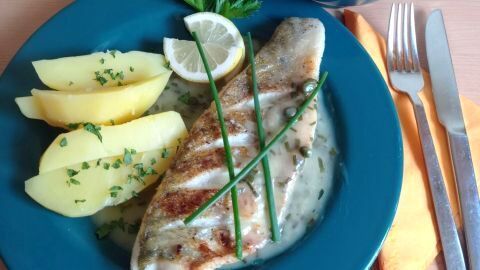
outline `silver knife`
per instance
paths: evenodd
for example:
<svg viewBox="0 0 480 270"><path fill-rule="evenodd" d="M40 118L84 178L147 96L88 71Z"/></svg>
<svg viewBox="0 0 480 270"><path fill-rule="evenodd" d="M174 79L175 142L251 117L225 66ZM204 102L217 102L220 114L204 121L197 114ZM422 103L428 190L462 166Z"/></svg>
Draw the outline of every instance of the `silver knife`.
<svg viewBox="0 0 480 270"><path fill-rule="evenodd" d="M469 144L463 117L448 42L441 10L435 10L430 15L427 21L425 35L427 56L433 89L433 93L438 117L445 128L447 133L451 157L454 169L464 227L468 257L469 269L474 270L480 270L480 203L471 156Z"/></svg>

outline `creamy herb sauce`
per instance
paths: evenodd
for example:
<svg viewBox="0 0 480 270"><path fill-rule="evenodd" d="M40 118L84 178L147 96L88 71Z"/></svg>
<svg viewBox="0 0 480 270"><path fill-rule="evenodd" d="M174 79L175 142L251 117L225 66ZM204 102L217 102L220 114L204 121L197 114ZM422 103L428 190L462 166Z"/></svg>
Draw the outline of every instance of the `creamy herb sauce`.
<svg viewBox="0 0 480 270"><path fill-rule="evenodd" d="M312 157L306 158L302 173L295 184L290 203L282 214L284 222L281 227L282 233L282 241L278 243L269 243L264 247L241 262L223 268L235 268L250 264L256 264L278 254L287 249L299 239L305 232L318 218L322 217L325 206L332 189L336 152L336 145L332 121L327 110L323 105L323 97L319 96L318 114L316 134L313 142ZM211 98L208 85L195 84L189 83L177 77L173 77L157 102L147 113L153 113L172 110L180 112L188 129L193 123L210 104ZM104 209L93 216L94 222L99 226L112 220L120 220L127 225L123 229L119 227L112 230L108 237L117 244L127 250L131 250L135 241L136 233L135 229L140 221L155 190L153 187L141 193L139 198L134 198L121 205ZM280 151L281 145L277 145L273 151ZM265 118L265 122L277 120Z"/></svg>

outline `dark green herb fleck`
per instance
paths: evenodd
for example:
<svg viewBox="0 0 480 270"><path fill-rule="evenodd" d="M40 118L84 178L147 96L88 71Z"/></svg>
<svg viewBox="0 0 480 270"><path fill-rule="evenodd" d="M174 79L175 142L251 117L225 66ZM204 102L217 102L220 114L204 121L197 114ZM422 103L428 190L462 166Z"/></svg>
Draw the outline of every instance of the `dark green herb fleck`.
<svg viewBox="0 0 480 270"><path fill-rule="evenodd" d="M132 197L137 197L140 195L135 191L133 189L132 193L131 191Z"/></svg>
<svg viewBox="0 0 480 270"><path fill-rule="evenodd" d="M198 105L199 103L198 99L195 97L191 96L190 92L187 92L178 97L178 100L183 103L187 105Z"/></svg>
<svg viewBox="0 0 480 270"><path fill-rule="evenodd" d="M108 52L110 53L108 54L112 55L113 58L117 57L116 56L116 54L117 50L113 50Z"/></svg>
<svg viewBox="0 0 480 270"><path fill-rule="evenodd" d="M125 148L124 150L123 163L126 165L128 165L132 163L132 154L133 156L136 152L135 149L131 149L129 150Z"/></svg>
<svg viewBox="0 0 480 270"><path fill-rule="evenodd" d="M123 162L119 159L117 159L112 165L113 168L116 169L120 168L120 167L122 163Z"/></svg>
<svg viewBox="0 0 480 270"><path fill-rule="evenodd" d="M100 83L101 86L102 84L102 86L108 82L108 80L104 77L101 75L99 71L95 71L95 79L93 79Z"/></svg>
<svg viewBox="0 0 480 270"><path fill-rule="evenodd" d="M332 147L329 152L330 155L333 156L337 155L337 152L335 148L333 147Z"/></svg>
<svg viewBox="0 0 480 270"><path fill-rule="evenodd" d="M102 136L100 132L101 128L100 126L95 125L91 123L85 123L83 126L84 130L85 130L93 134L102 142Z"/></svg>
<svg viewBox="0 0 480 270"><path fill-rule="evenodd" d="M68 145L68 142L66 138L67 137L63 137L60 142L59 145L60 143L60 147L64 147Z"/></svg>
<svg viewBox="0 0 480 270"><path fill-rule="evenodd" d="M113 186L109 189L110 193L110 196L114 198L116 198L118 194L119 190L120 191L124 189L120 186Z"/></svg>
<svg viewBox="0 0 480 270"><path fill-rule="evenodd" d="M145 170L146 175L154 175L158 174L152 167L148 167L146 171Z"/></svg>
<svg viewBox="0 0 480 270"><path fill-rule="evenodd" d="M81 124L82 123L69 123L68 125L67 123L67 128L71 130L74 130L78 128Z"/></svg>
<svg viewBox="0 0 480 270"><path fill-rule="evenodd" d="M74 200L75 204L79 203L83 203L87 200L85 199L76 199Z"/></svg>
<svg viewBox="0 0 480 270"><path fill-rule="evenodd" d="M80 171L76 171L72 169L67 169L67 175L70 177L72 177L78 174L79 172Z"/></svg>
<svg viewBox="0 0 480 270"><path fill-rule="evenodd" d="M110 163L106 163L108 162L104 163L103 162L103 167L105 170L109 170L110 166Z"/></svg>
<svg viewBox="0 0 480 270"><path fill-rule="evenodd" d="M82 166L81 169L84 170L91 168L90 167L88 162L82 162Z"/></svg>
<svg viewBox="0 0 480 270"><path fill-rule="evenodd" d="M322 160L319 156L318 161L320 172L324 172L325 170L325 168L323 160Z"/></svg>
<svg viewBox="0 0 480 270"><path fill-rule="evenodd" d="M109 235L110 233L116 229L120 229L125 232L125 227L127 224L122 217L117 220L113 220L107 223L102 224L95 232L97 239L102 239Z"/></svg>
<svg viewBox="0 0 480 270"><path fill-rule="evenodd" d="M71 80L68 85L70 86L74 84Z"/></svg>
<svg viewBox="0 0 480 270"><path fill-rule="evenodd" d="M164 148L163 149L161 155L161 157L165 159L166 158L168 158L169 154L169 153L168 149Z"/></svg>
<svg viewBox="0 0 480 270"><path fill-rule="evenodd" d="M324 193L324 189L321 189L318 195L318 199L316 200L319 200L323 197Z"/></svg>
<svg viewBox="0 0 480 270"><path fill-rule="evenodd" d="M105 62L105 59L103 57L98 61L102 64L106 63Z"/></svg>
<svg viewBox="0 0 480 270"><path fill-rule="evenodd" d="M132 72L134 72L134 68L131 66L130 65L129 70Z"/></svg>
<svg viewBox="0 0 480 270"><path fill-rule="evenodd" d="M70 183L76 185L80 185L80 182L77 180L73 178L70 178L69 181Z"/></svg>
<svg viewBox="0 0 480 270"><path fill-rule="evenodd" d="M153 157L150 161L150 165L154 165L156 163L156 159L154 158Z"/></svg>
<svg viewBox="0 0 480 270"><path fill-rule="evenodd" d="M96 163L96 167L100 166L101 160L102 159L98 159Z"/></svg>

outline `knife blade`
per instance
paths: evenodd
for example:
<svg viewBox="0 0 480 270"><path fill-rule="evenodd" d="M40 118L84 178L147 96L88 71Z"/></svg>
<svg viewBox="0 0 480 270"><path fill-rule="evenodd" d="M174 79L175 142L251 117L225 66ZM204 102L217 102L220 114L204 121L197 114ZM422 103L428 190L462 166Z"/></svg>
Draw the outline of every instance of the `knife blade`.
<svg viewBox="0 0 480 270"><path fill-rule="evenodd" d="M427 58L432 84L433 93L437 114L447 133L450 151L452 160L463 220L469 265L471 270L480 270L480 203L471 156L469 144L464 122L453 66L447 37L442 12L439 10L434 10L427 19L425 34Z"/></svg>

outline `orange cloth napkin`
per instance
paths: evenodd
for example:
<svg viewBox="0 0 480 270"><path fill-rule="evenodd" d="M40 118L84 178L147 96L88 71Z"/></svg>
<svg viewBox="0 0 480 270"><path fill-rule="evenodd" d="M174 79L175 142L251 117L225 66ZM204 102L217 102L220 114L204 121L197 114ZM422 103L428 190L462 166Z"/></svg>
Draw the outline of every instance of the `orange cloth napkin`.
<svg viewBox="0 0 480 270"><path fill-rule="evenodd" d="M378 258L379 268L389 270L406 269L427 269L441 250L441 245L436 225L433 204L431 196L418 133L412 106L407 96L394 91L388 80L386 68L386 43L384 38L374 30L362 16L346 9L344 15L344 23L357 38L371 56L388 85L399 116L402 131L404 151L404 175L399 205L393 225L386 239ZM445 130L438 121L434 105L429 74L424 71L425 87L419 96L424 103L433 138L457 225L461 226L455 185ZM477 178L477 186L480 179L480 107L464 97L460 97L474 165Z"/></svg>

